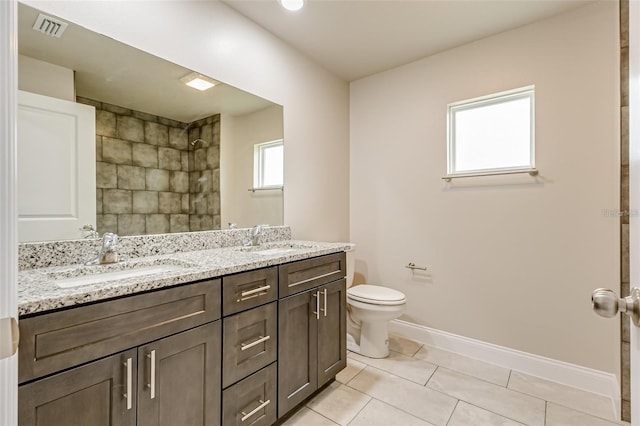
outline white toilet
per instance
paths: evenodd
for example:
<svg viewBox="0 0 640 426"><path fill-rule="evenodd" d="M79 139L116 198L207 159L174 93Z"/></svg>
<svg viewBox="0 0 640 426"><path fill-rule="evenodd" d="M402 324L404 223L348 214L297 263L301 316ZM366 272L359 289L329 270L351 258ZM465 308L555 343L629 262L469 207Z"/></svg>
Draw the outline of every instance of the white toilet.
<svg viewBox="0 0 640 426"><path fill-rule="evenodd" d="M399 317L404 312L406 304L406 297L402 292L385 287L363 284L352 287L354 275L355 259L354 254L355 244L351 244L351 249L346 252L347 292L348 319L347 324L347 349L365 356L373 358L383 358L389 355L388 342L388 322Z"/></svg>

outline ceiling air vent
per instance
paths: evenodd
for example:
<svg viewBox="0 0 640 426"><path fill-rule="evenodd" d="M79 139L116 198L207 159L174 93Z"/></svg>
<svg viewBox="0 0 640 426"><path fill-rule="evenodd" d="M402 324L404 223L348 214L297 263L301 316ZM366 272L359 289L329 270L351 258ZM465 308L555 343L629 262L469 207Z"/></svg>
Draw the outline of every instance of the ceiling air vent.
<svg viewBox="0 0 640 426"><path fill-rule="evenodd" d="M53 37L61 37L68 25L67 23L55 18L50 17L42 14L39 14L32 28L35 30L43 33Z"/></svg>

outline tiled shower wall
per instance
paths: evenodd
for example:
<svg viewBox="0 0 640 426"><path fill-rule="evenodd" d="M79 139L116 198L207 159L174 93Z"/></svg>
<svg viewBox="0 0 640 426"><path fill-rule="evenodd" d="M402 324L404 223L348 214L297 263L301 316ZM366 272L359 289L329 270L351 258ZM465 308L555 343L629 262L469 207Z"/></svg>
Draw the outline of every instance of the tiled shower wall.
<svg viewBox="0 0 640 426"><path fill-rule="evenodd" d="M620 293L623 297L629 294L630 288L629 243L629 118L629 95L628 91L629 85L629 18L628 0L620 0L620 61L621 109L620 113L621 121L620 125L621 145L621 187L620 192L621 220L620 225L621 239L621 284ZM630 421L631 414L630 391L630 349L629 318L625 315L621 315L622 338L621 343L621 368L622 420Z"/></svg>
<svg viewBox="0 0 640 426"><path fill-rule="evenodd" d="M76 101L96 107L96 163L97 229L99 233L114 232L120 235L151 234L219 229L220 220L219 183L214 182L213 175L219 172L219 115L213 116L191 123L184 123L85 98L78 97ZM196 155L195 148L208 154L209 150L214 147L214 131L217 131L218 153L207 157L205 165L195 163L202 153ZM191 136L196 134L208 137L206 145L202 143L193 146ZM202 207L196 200L206 200L206 206Z"/></svg>

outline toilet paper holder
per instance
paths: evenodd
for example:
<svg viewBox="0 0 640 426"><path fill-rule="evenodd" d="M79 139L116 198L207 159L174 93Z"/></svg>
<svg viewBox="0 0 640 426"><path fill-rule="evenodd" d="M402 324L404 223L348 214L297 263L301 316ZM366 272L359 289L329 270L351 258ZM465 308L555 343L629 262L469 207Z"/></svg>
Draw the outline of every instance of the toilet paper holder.
<svg viewBox="0 0 640 426"><path fill-rule="evenodd" d="M412 262L410 262L404 267L412 270L416 270L427 271L428 268L425 266L426 267L422 267L416 266L416 264Z"/></svg>

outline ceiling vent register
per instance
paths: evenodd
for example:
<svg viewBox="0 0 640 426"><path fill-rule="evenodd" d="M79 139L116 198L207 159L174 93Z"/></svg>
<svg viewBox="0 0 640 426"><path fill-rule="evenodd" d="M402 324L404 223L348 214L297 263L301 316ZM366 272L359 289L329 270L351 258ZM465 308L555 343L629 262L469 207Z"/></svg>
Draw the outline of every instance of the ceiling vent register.
<svg viewBox="0 0 640 426"><path fill-rule="evenodd" d="M60 38L63 33L68 25L67 23L55 18L50 17L42 14L39 14L32 28L37 31L50 36Z"/></svg>

